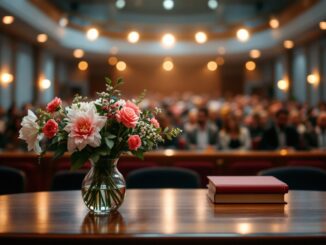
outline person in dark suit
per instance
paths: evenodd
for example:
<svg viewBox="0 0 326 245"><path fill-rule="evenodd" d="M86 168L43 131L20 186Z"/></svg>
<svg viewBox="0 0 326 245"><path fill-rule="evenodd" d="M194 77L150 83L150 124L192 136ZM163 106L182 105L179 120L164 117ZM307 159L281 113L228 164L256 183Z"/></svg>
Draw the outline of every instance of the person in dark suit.
<svg viewBox="0 0 326 245"><path fill-rule="evenodd" d="M295 128L288 124L289 118L289 111L285 109L281 109L276 112L274 122L271 127L264 131L261 144L261 148L264 150L274 150L286 148L295 149L300 149L300 144L299 135Z"/></svg>
<svg viewBox="0 0 326 245"><path fill-rule="evenodd" d="M188 130L185 130L185 136L188 147L190 149L205 150L211 148L217 148L218 131L217 127L212 123L208 120L209 116L208 111L206 108L201 108L198 110L197 117L197 122L195 126Z"/></svg>
<svg viewBox="0 0 326 245"><path fill-rule="evenodd" d="M309 150L314 149L322 150L326 150L326 112L321 112L323 113L320 113L317 119L317 126L313 128L304 134L305 148Z"/></svg>

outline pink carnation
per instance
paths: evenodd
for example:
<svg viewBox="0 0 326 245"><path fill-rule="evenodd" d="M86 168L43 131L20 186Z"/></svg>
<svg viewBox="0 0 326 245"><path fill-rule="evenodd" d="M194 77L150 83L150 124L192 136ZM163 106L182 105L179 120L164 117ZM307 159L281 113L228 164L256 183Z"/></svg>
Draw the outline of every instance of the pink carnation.
<svg viewBox="0 0 326 245"><path fill-rule="evenodd" d="M137 150L141 145L141 138L137 135L131 135L128 139L128 146L130 150Z"/></svg>
<svg viewBox="0 0 326 245"><path fill-rule="evenodd" d="M158 123L157 119L153 118L151 118L150 122L155 128L159 128L160 126L159 121Z"/></svg>
<svg viewBox="0 0 326 245"><path fill-rule="evenodd" d="M137 115L138 116L139 116L141 111L140 110L138 106L132 102L128 100L126 103L125 107L128 107L134 110L134 111Z"/></svg>
<svg viewBox="0 0 326 245"><path fill-rule="evenodd" d="M50 139L54 137L57 134L58 130L58 125L56 121L52 119L51 119L47 121L42 130L42 131L46 137Z"/></svg>
<svg viewBox="0 0 326 245"><path fill-rule="evenodd" d="M132 108L126 106L121 109L122 110L117 111L116 117L118 122L120 122L126 126L128 128L135 128L137 124L139 117Z"/></svg>
<svg viewBox="0 0 326 245"><path fill-rule="evenodd" d="M46 110L50 113L52 113L58 110L59 107L61 106L62 102L60 98L56 97L52 100L52 101L47 104Z"/></svg>

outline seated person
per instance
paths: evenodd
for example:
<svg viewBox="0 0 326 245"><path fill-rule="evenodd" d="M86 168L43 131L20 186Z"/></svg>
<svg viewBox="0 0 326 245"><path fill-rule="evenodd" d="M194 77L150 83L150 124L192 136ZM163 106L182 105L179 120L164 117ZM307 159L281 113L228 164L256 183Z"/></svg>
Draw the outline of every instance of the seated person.
<svg viewBox="0 0 326 245"><path fill-rule="evenodd" d="M185 128L185 138L188 145L188 148L191 149L203 150L211 148L216 148L218 135L217 134L218 130L216 126L208 120L209 115L208 114L208 110L205 108L201 108L198 110L197 117L197 121L195 126L190 128Z"/></svg>
<svg viewBox="0 0 326 245"><path fill-rule="evenodd" d="M323 113L320 113L317 119L317 126L304 134L304 138L306 149L313 149L326 150L326 112L321 112Z"/></svg>
<svg viewBox="0 0 326 245"><path fill-rule="evenodd" d="M251 140L249 131L247 128L240 126L237 119L234 116L230 115L229 116L228 115L223 123L223 127L219 133L219 148L222 150L249 150L251 147Z"/></svg>
<svg viewBox="0 0 326 245"><path fill-rule="evenodd" d="M288 110L284 109L279 109L275 115L275 119L271 127L264 131L261 144L261 148L265 150L274 150L286 148L293 149L299 149L299 135L294 127L289 125L289 114Z"/></svg>

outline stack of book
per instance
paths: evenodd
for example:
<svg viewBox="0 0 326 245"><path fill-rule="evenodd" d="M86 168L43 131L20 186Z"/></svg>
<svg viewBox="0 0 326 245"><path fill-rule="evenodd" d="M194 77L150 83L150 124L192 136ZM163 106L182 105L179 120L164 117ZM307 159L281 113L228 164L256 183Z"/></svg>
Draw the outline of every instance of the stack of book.
<svg viewBox="0 0 326 245"><path fill-rule="evenodd" d="M282 204L286 203L284 198L286 193L288 192L288 185L274 177L270 176L208 176L209 183L208 186L208 196L210 200L214 203L282 203Z"/></svg>

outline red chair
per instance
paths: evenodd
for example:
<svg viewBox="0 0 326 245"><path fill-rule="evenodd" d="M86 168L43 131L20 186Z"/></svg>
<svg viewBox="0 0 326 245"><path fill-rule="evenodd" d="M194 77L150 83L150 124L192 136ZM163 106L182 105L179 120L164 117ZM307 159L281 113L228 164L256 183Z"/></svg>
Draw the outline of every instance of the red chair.
<svg viewBox="0 0 326 245"><path fill-rule="evenodd" d="M242 161L234 162L230 163L228 167L228 171L227 171L229 175L255 175L260 171L265 169L272 168L273 166L271 162L267 161L247 160L249 161Z"/></svg>
<svg viewBox="0 0 326 245"><path fill-rule="evenodd" d="M326 169L326 162L325 162L321 160L292 160L287 163L288 166L295 166L314 167L324 169Z"/></svg>

